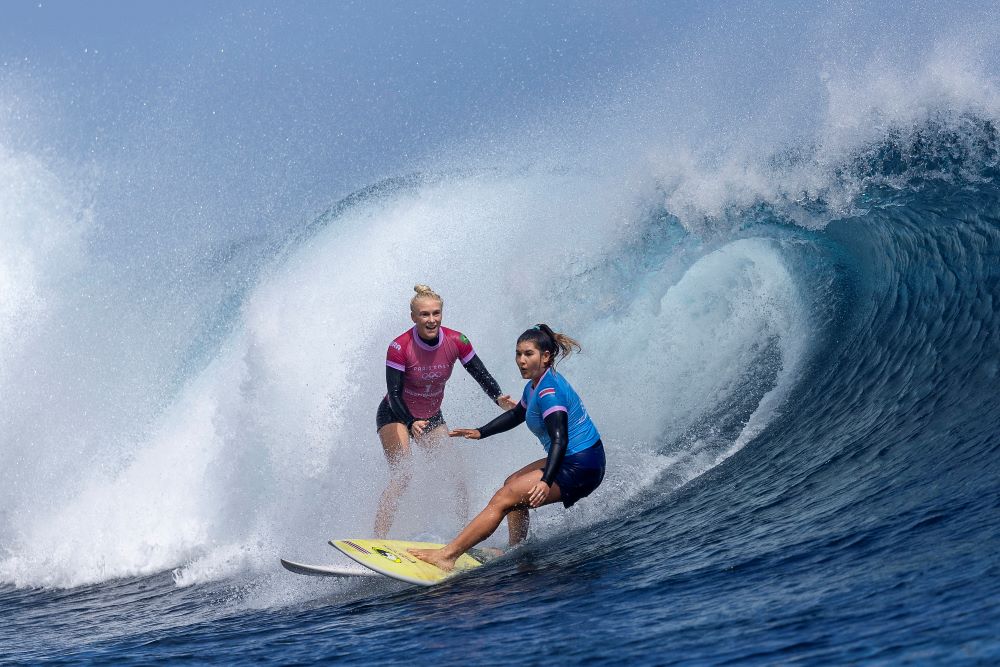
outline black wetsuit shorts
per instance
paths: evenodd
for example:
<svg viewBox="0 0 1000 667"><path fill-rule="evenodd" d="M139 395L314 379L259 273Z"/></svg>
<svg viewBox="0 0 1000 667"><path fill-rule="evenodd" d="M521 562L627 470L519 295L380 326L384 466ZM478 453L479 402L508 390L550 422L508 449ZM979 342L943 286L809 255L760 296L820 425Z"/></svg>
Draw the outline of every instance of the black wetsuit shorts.
<svg viewBox="0 0 1000 667"><path fill-rule="evenodd" d="M392 411L387 398L383 398L378 407L376 417L376 421L377 431L379 431L386 425L392 423L405 423L402 419L398 418ZM445 423L442 412L440 410L428 419L429 424L426 430L430 430L442 425Z"/></svg>

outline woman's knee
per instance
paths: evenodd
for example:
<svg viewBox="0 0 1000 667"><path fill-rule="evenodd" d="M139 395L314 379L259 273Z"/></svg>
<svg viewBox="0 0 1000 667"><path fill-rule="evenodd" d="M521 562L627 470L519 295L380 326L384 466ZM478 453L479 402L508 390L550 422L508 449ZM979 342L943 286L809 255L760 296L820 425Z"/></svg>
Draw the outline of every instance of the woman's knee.
<svg viewBox="0 0 1000 667"><path fill-rule="evenodd" d="M515 483L519 478L526 473L520 470L516 471L507 477L504 482L504 486L508 487Z"/></svg>
<svg viewBox="0 0 1000 667"><path fill-rule="evenodd" d="M523 499L511 483L505 483L494 495L489 503L506 513L523 503Z"/></svg>

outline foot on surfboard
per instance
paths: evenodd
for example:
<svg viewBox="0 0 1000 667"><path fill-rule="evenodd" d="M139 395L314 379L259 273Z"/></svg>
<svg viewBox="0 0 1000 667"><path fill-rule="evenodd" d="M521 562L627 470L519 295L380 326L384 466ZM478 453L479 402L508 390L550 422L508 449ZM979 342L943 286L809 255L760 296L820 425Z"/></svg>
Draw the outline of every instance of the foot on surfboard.
<svg viewBox="0 0 1000 667"><path fill-rule="evenodd" d="M427 586L435 585L456 574L476 568L495 557L484 550L475 549L456 558L451 572L416 557L408 550L438 550L445 546L439 543L368 539L330 539L330 544L358 563L388 577L415 584Z"/></svg>

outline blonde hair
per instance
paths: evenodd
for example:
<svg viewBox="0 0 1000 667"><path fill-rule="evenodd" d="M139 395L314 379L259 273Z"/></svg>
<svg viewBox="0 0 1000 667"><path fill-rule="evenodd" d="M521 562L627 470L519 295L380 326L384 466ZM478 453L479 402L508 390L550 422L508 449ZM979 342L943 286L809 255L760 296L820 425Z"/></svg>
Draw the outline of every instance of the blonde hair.
<svg viewBox="0 0 1000 667"><path fill-rule="evenodd" d="M540 323L522 333L517 340L518 343L525 342L531 342L541 351L548 351L551 355L551 366L555 366L556 362L569 356L575 351L581 351L581 346L576 340L565 334L556 332L546 324Z"/></svg>
<svg viewBox="0 0 1000 667"><path fill-rule="evenodd" d="M413 289L416 293L411 299L410 304L411 312L417 312L416 304L419 300L426 299L432 299L438 301L443 308L443 301L442 297L432 290L428 285L422 284L416 284Z"/></svg>

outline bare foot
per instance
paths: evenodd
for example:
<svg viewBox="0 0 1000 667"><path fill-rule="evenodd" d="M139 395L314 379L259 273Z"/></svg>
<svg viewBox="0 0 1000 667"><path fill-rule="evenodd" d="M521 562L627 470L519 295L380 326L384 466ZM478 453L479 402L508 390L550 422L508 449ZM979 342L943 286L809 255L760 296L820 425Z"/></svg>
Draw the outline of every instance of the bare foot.
<svg viewBox="0 0 1000 667"><path fill-rule="evenodd" d="M436 566L445 571L450 571L454 569L457 558L448 558L443 555L443 549L421 549L414 548L406 550L412 555L419 559Z"/></svg>

